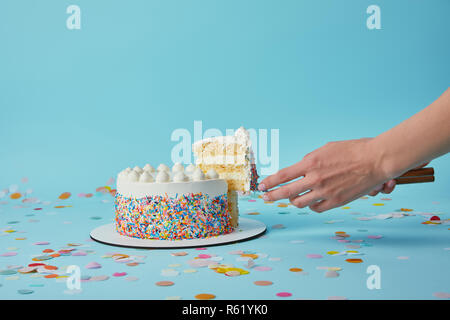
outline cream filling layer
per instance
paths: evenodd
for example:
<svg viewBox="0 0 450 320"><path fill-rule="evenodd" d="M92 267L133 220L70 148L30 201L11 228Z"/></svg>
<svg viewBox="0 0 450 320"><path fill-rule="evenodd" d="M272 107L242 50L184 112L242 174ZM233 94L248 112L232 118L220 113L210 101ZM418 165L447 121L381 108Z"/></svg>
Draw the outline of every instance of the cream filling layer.
<svg viewBox="0 0 450 320"><path fill-rule="evenodd" d="M245 165L249 163L245 154L236 155L232 155L222 154L224 155L212 156L198 156L196 160L196 164L215 164L236 165Z"/></svg>

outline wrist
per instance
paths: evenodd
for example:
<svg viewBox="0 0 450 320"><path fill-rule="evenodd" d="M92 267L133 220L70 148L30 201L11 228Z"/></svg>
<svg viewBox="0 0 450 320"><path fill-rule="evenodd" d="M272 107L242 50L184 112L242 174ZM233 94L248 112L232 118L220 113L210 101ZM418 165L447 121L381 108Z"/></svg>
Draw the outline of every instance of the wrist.
<svg viewBox="0 0 450 320"><path fill-rule="evenodd" d="M369 141L369 149L371 153L371 157L373 161L373 169L378 177L383 181L387 181L396 177L401 174L402 170L398 162L398 157L395 157L389 148L389 144L383 139L384 137L377 136Z"/></svg>

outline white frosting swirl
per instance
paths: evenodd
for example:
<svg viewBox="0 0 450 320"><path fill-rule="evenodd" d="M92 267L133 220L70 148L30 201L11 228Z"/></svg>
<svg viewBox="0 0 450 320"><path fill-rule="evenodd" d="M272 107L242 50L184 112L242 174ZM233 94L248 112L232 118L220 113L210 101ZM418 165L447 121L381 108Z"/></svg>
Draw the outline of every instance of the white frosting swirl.
<svg viewBox="0 0 450 320"><path fill-rule="evenodd" d="M188 174L192 174L196 169L196 166L192 164L190 164L185 168L185 172Z"/></svg>
<svg viewBox="0 0 450 320"><path fill-rule="evenodd" d="M184 170L184 166L180 163L178 162L174 164L172 168L172 172L174 173L177 172L181 172L179 171L183 172Z"/></svg>
<svg viewBox="0 0 450 320"><path fill-rule="evenodd" d="M128 181L131 182L137 182L139 179L139 175L140 177L139 173L134 170L132 170L128 175Z"/></svg>
<svg viewBox="0 0 450 320"><path fill-rule="evenodd" d="M136 166L133 168L133 172L134 171L140 174L143 172L143 169L138 166Z"/></svg>
<svg viewBox="0 0 450 320"><path fill-rule="evenodd" d="M205 180L205 176L203 172L200 168L197 167L194 171L192 175L192 179L195 181L198 181Z"/></svg>
<svg viewBox="0 0 450 320"><path fill-rule="evenodd" d="M173 177L173 182L184 182L188 180L186 175L181 171L177 171Z"/></svg>
<svg viewBox="0 0 450 320"><path fill-rule="evenodd" d="M160 164L157 169L157 172L165 171L170 172L170 168L168 166L164 164Z"/></svg>
<svg viewBox="0 0 450 320"><path fill-rule="evenodd" d="M143 168L143 170L148 172L151 173L155 172L155 171L154 167L149 164L146 164Z"/></svg>
<svg viewBox="0 0 450 320"><path fill-rule="evenodd" d="M139 182L143 182L147 183L150 182L154 182L154 180L151 174L150 174L146 171L144 171L140 177L139 180Z"/></svg>
<svg viewBox="0 0 450 320"><path fill-rule="evenodd" d="M169 182L170 178L168 174L165 170L161 170L163 171L159 171L156 177L156 182Z"/></svg>

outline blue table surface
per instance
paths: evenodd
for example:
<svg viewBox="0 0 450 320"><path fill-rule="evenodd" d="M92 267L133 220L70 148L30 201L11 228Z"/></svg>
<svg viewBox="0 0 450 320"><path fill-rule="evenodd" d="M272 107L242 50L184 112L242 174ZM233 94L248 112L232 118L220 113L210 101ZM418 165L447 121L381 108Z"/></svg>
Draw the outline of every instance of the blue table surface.
<svg viewBox="0 0 450 320"><path fill-rule="evenodd" d="M450 225L446 209L450 206L449 198L440 199L411 197L405 194L361 198L345 206L321 214L287 205L286 200L266 204L257 194L239 198L240 216L263 221L267 227L267 232L259 238L243 242L199 249L160 249L156 250L115 247L98 243L90 239L89 234L96 226L113 222L113 198L109 193L91 191L93 197L87 198L74 191L68 199L62 200L57 196L40 199L40 190L32 190L32 183L19 183L12 186L0 186L0 229L0 299L195 299L196 295L205 293L214 295L216 299L448 299L450 295ZM199 255L208 255L219 264L229 264L250 272L233 278L206 267L193 267L190 263ZM59 268L41 273L18 273L19 268L36 262L32 258L53 253L42 253L46 250L72 249L71 253L40 262ZM81 268L81 290L71 289L67 283L67 268L71 264ZM380 267L380 289L368 289L367 282L369 277L368 268L373 265ZM257 255L254 267L249 267L239 252ZM439 216L440 224L423 224L432 216ZM115 259L117 253L130 256L125 262ZM157 281L172 281L172 286L157 286ZM271 281L271 285L264 286L256 285L254 281ZM341 238L335 236L340 230L350 236ZM349 263L346 259L362 259L361 263ZM89 280L97 276L105 276L102 281ZM14 192L21 194L19 199L10 198ZM290 268L300 268L302 272L292 272ZM185 251L186 255L174 256L178 253ZM98 268L86 268L96 263Z"/></svg>

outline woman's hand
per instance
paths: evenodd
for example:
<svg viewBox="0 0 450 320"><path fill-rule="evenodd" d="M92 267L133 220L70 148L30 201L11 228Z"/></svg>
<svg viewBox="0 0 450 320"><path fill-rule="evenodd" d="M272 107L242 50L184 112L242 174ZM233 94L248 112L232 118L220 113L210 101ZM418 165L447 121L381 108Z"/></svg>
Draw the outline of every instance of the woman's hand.
<svg viewBox="0 0 450 320"><path fill-rule="evenodd" d="M305 156L301 161L289 167L282 169L277 173L266 178L259 184L259 190L264 191L270 190L263 195L264 200L277 200L285 198L289 199L292 204L300 208L309 206L313 211L322 212L343 205L371 192L382 191L389 193L394 189L395 185L384 172L381 157L377 154L377 150L372 144L373 139L369 138L334 142L329 143ZM291 182L275 189L269 190L287 182Z"/></svg>

